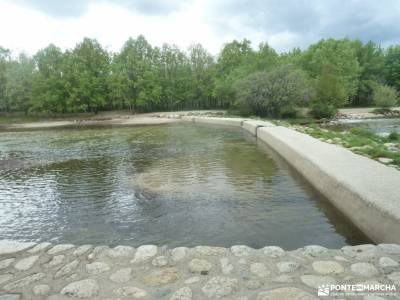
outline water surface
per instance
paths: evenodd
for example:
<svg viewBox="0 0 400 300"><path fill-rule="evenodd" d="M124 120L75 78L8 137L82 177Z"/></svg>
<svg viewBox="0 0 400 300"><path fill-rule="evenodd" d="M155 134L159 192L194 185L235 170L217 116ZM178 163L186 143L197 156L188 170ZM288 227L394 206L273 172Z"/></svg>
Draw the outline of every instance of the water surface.
<svg viewBox="0 0 400 300"><path fill-rule="evenodd" d="M9 132L0 132L0 238L82 244L124 244L136 246L143 244L178 246L212 245L229 246L243 243L257 248L267 245L278 245L291 250L311 243L332 247L365 242L363 235L315 192L290 168L262 143L257 144L250 135L235 128L183 124L172 124L145 127L64 129Z"/></svg>
<svg viewBox="0 0 400 300"><path fill-rule="evenodd" d="M343 120L335 122L328 126L331 127L342 130L346 130L357 127L358 128L363 128L368 129L379 135L386 136L392 132L396 132L400 133L400 118L395 118L391 119L372 119L350 120Z"/></svg>

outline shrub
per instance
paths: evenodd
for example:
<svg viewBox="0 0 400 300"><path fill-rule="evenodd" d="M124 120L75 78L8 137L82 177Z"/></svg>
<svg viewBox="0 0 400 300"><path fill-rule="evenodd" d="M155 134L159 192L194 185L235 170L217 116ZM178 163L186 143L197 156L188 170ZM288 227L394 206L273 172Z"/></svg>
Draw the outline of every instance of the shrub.
<svg viewBox="0 0 400 300"><path fill-rule="evenodd" d="M388 137L389 140L396 141L400 140L400 134L396 132L391 132Z"/></svg>
<svg viewBox="0 0 400 300"><path fill-rule="evenodd" d="M387 109L396 106L398 102L398 95L397 91L393 88L389 86L385 85L379 85L375 87L373 95L374 102L376 106Z"/></svg>
<svg viewBox="0 0 400 300"><path fill-rule="evenodd" d="M240 110L250 112L258 116L279 117L285 116L290 117L295 116L298 107L305 104L312 95L312 91L304 73L298 70L294 70L289 66L285 65L268 72L258 72L251 74L243 79L238 81L236 85L237 104Z"/></svg>
<svg viewBox="0 0 400 300"><path fill-rule="evenodd" d="M337 109L333 104L321 102L313 102L310 108L311 108L310 112L313 117L318 119L327 118L331 118L335 116L337 112Z"/></svg>

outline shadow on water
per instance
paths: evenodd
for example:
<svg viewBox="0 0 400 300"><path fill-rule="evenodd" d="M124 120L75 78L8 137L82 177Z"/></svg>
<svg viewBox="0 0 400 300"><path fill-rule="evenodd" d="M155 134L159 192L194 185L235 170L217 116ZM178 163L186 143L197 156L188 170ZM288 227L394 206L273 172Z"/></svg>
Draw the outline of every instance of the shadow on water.
<svg viewBox="0 0 400 300"><path fill-rule="evenodd" d="M326 218L326 221L330 224L332 229L338 234L344 238L346 244L353 245L369 243L373 243L351 220L342 213L327 199L318 191L296 170L288 164L286 160L281 157L277 152L272 149L264 142L260 140L255 140L261 150L269 155L278 164L280 169L286 170L297 183L302 186L304 191L314 203L316 208L323 213ZM247 135L247 139L251 138L256 139Z"/></svg>
<svg viewBox="0 0 400 300"><path fill-rule="evenodd" d="M349 222L307 184L304 179L264 144L258 143L251 137L237 128L173 124L169 125L125 128L90 128L0 133L0 159L13 159L35 161L39 163L10 170L0 169L0 238L12 238L26 240L102 244L128 244L136 246L151 243L160 245L177 246L213 245L226 246L245 244L258 248L267 245L277 245L290 249L310 244L319 244L329 247L338 247L348 244L364 243L369 241Z"/></svg>

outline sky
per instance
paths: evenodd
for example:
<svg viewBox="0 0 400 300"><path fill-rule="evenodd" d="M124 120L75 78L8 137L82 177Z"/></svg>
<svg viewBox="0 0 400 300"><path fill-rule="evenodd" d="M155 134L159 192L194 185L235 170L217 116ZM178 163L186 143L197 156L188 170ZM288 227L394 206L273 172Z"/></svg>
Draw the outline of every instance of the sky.
<svg viewBox="0 0 400 300"><path fill-rule="evenodd" d="M213 54L217 54L224 43L237 39L248 38L255 47L261 42L266 42L279 52L288 51L295 47L304 48L322 38L356 38L366 41L371 40L383 46L400 43L400 0L229 0L46 0L0 0L0 45L11 50L15 53L24 52L32 54L52 43L64 49L72 48L85 37L95 38L110 51L118 51L128 38L143 34L152 45L161 46L164 42L176 45L185 50L193 43L200 43Z"/></svg>

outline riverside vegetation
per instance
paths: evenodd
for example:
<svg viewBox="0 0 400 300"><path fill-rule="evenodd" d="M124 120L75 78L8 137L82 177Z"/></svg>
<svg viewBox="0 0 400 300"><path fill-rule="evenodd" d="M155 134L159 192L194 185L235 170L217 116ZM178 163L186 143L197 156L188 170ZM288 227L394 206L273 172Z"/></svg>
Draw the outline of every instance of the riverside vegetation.
<svg viewBox="0 0 400 300"><path fill-rule="evenodd" d="M161 47L152 47L142 35L135 39L130 38L118 53L108 51L94 39L86 38L72 49L63 50L52 44L31 56L23 54L18 55L0 47L0 110L3 114L44 115L86 113L96 113L103 110L128 109L135 112L163 111L168 110L222 108L265 117L294 117L302 107L308 107L315 118L332 117L339 107L347 105L356 106L368 106L375 105L387 109L397 104L400 87L400 45L394 45L384 49L372 42L364 43L358 40L342 39L331 39L321 40L304 50L297 48L285 53L278 53L266 43L261 43L257 49L253 49L249 40L235 41L225 44L216 58L198 43L184 51L173 45L165 44Z"/></svg>

